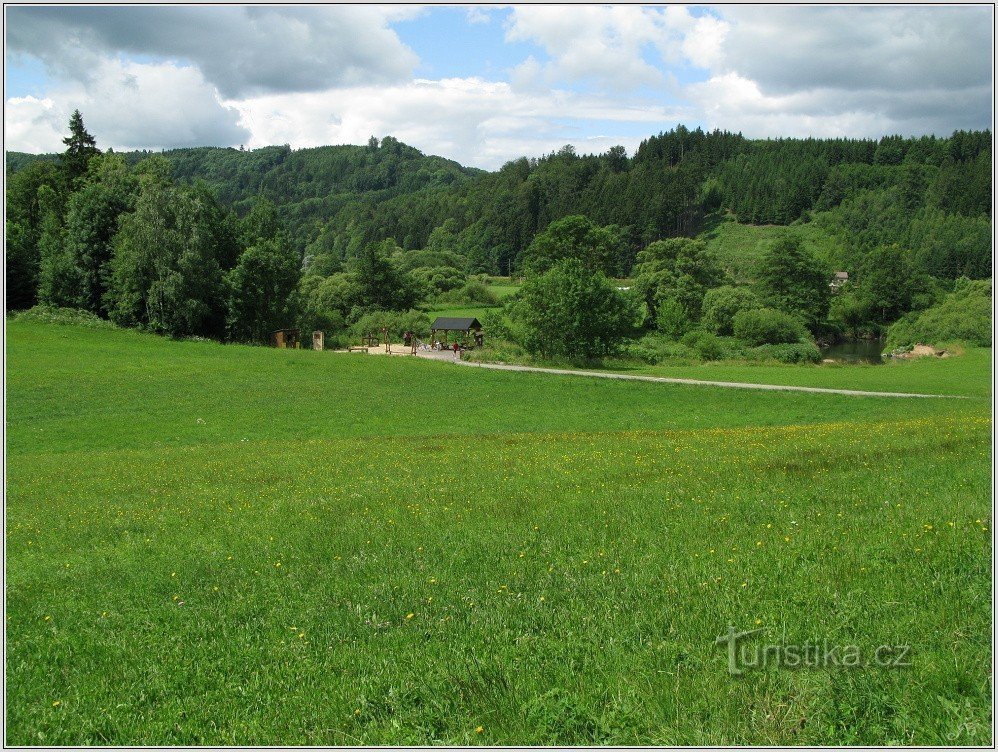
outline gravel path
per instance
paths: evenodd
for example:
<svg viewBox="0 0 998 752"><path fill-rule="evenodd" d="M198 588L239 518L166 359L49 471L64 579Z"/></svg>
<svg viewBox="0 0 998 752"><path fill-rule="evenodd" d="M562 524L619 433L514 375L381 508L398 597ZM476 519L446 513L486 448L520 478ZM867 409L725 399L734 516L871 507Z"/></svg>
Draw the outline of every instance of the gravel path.
<svg viewBox="0 0 998 752"><path fill-rule="evenodd" d="M472 362L454 359L451 353L428 353L423 356L438 360L447 360L467 366L498 370L528 372L650 382L776 391L789 391L856 396L905 398L937 398L963 399L967 397L954 395L885 392L783 385L731 382L612 373L548 368L501 364Z"/></svg>

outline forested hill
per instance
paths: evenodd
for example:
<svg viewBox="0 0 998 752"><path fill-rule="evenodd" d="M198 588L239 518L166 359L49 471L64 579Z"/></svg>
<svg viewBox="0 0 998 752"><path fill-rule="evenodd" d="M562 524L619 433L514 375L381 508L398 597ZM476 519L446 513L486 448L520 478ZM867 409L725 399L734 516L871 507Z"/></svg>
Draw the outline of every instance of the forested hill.
<svg viewBox="0 0 998 752"><path fill-rule="evenodd" d="M278 206L300 252L326 221L339 215L349 205L371 206L404 195L417 202L423 193L454 192L455 188L484 172L440 157L429 156L388 136L380 142L373 140L366 146L341 145L293 150L287 146L271 146L248 151L234 148L204 147L153 152L147 151L120 152L127 164L132 166L154 155L165 157L172 165L174 179L185 184L204 180L222 204L244 216L257 196L264 195ZM34 155L8 151L6 158L8 172L15 172L36 161L57 161L58 155ZM395 227L392 233L397 234L409 228Z"/></svg>
<svg viewBox="0 0 998 752"><path fill-rule="evenodd" d="M520 158L490 173L424 154L390 137L361 146L332 146L295 150L280 146L248 150L206 147L154 153L167 159L179 183L205 182L221 203L242 216L261 194L277 205L299 255L318 270L334 271L369 243L392 237L405 251L432 247L464 257L468 272L506 273L518 270L524 250L553 220L578 213L613 229L620 242L615 272L626 276L638 251L656 239L697 233L706 214L729 209L742 223L787 224L819 218L844 237L841 264L878 246L898 244L909 249L929 274L952 278L964 274L978 278L990 274L991 132L956 132L950 138L814 139L751 140L733 133L680 128L646 139L631 157L619 146L601 155L580 156L570 147L537 159ZM9 152L6 156L8 173L51 158ZM126 152L125 161L132 166L154 154L150 152Z"/></svg>

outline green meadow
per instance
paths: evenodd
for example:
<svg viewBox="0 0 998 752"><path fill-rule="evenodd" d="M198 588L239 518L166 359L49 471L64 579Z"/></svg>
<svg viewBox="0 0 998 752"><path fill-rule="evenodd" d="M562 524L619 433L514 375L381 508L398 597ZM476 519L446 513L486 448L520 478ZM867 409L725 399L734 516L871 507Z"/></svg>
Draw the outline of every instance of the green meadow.
<svg viewBox="0 0 998 752"><path fill-rule="evenodd" d="M760 381L965 395L964 399L901 399L716 388L484 370L422 360L172 341L132 331L7 322L6 676L8 745L447 744L991 744L992 591L990 349L942 360L850 369L772 369ZM725 652L714 640L730 627L758 631L747 646L829 644L856 649L865 665L760 666L731 677ZM682 371L695 379L745 375L706 367ZM907 665L871 664L884 644Z"/></svg>

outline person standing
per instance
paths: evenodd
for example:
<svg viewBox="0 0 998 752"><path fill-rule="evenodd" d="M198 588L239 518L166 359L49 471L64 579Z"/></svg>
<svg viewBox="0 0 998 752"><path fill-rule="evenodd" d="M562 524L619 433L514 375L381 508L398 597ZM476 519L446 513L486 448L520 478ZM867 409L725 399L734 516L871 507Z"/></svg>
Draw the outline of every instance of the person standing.
<svg viewBox="0 0 998 752"><path fill-rule="evenodd" d="M459 352L460 354L460 346L459 342L455 340L453 344L453 348L454 354L456 359L460 357Z"/></svg>

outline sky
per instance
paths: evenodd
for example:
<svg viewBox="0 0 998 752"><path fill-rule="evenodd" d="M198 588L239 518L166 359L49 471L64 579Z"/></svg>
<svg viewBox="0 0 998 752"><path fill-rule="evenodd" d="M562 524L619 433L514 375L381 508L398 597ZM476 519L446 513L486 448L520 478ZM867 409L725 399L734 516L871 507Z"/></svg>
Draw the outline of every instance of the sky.
<svg viewBox="0 0 998 752"><path fill-rule="evenodd" d="M60 151L71 111L78 108L99 146L123 150L179 147L356 144L389 134L425 152L490 170L521 156L542 156L571 143L578 153L600 153L621 144L632 154L642 139L678 125L740 132L750 137L808 137L949 134L954 130L992 128L994 12L991 6L539 6L7 6L5 10L5 148L36 153Z"/></svg>

